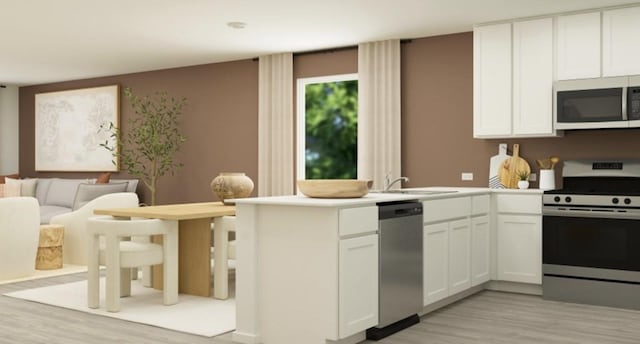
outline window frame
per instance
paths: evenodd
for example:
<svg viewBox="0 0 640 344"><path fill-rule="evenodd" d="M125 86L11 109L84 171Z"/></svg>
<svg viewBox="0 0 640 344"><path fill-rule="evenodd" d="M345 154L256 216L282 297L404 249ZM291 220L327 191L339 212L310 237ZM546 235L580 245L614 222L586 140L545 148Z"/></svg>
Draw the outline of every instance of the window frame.
<svg viewBox="0 0 640 344"><path fill-rule="evenodd" d="M314 77L300 78L297 79L296 94L297 92L296 127L296 175L297 179L306 180L306 86L310 84L349 81L358 81L358 73L350 73L346 74L340 74ZM360 117L358 112L358 119Z"/></svg>

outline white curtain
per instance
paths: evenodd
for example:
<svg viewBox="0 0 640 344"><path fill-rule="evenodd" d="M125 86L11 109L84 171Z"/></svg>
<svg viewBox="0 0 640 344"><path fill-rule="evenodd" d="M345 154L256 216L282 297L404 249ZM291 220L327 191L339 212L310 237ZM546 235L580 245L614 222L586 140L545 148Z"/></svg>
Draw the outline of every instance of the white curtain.
<svg viewBox="0 0 640 344"><path fill-rule="evenodd" d="M400 40L390 40L385 41L359 44L358 49L358 171L358 179L372 179L374 182L373 189L383 189L386 174L390 174L393 180L401 175L401 146L400 53Z"/></svg>
<svg viewBox="0 0 640 344"><path fill-rule="evenodd" d="M293 131L293 53L284 53L259 57L259 121L258 196L293 195L293 185L294 178Z"/></svg>

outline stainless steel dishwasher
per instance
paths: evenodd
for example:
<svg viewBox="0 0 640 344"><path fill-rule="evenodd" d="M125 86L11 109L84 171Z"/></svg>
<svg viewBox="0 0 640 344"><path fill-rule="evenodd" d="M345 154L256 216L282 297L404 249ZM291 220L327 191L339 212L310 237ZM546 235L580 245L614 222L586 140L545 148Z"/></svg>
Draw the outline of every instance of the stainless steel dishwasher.
<svg viewBox="0 0 640 344"><path fill-rule="evenodd" d="M419 322L420 320L417 314L423 309L423 230L422 203L414 201L379 203L379 321L378 326L367 330L367 339L378 340Z"/></svg>

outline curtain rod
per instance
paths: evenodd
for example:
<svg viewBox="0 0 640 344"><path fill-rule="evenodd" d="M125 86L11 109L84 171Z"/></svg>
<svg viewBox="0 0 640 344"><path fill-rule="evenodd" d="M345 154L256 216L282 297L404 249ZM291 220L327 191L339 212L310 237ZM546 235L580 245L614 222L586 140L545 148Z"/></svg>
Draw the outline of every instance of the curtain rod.
<svg viewBox="0 0 640 344"><path fill-rule="evenodd" d="M349 46L333 48L315 50L293 53L294 57L298 56L302 56L312 54L327 53L331 53L349 50L356 49L357 49L358 45L353 45L355 46ZM402 44L411 43L413 39L404 39L400 40L401 45ZM255 61L258 61L260 57L256 57L251 60Z"/></svg>

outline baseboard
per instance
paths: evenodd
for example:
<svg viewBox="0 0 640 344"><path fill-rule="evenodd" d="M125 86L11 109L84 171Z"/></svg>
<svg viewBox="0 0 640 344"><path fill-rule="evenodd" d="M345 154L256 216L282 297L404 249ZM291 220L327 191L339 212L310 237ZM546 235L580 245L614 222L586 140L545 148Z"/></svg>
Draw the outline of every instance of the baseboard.
<svg viewBox="0 0 640 344"><path fill-rule="evenodd" d="M538 284L531 284L514 282L500 281L491 281L486 284L486 289L496 291L509 292L526 294L533 295L542 295L542 285Z"/></svg>
<svg viewBox="0 0 640 344"><path fill-rule="evenodd" d="M424 307L422 312L418 315L422 316L436 310L458 301L465 298L469 296L477 293L485 289L485 284L478 285L466 290L453 295L449 296L448 297L428 305Z"/></svg>
<svg viewBox="0 0 640 344"><path fill-rule="evenodd" d="M239 332L240 331L235 331L233 332L232 333L232 341L234 342L248 344L258 344L262 343L261 339L258 335Z"/></svg>

